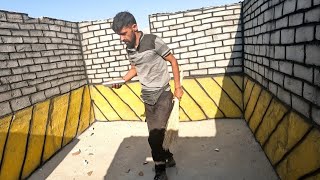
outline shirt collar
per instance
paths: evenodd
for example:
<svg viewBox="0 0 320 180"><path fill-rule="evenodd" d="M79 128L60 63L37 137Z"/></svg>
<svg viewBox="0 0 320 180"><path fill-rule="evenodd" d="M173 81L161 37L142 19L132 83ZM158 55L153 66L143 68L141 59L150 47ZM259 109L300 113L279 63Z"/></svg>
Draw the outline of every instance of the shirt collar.
<svg viewBox="0 0 320 180"><path fill-rule="evenodd" d="M137 47L138 48L127 48L129 47L126 48L127 50L132 52L137 51L138 51L140 47L140 43L143 37L144 37L144 33L141 31L137 31L141 34L139 39L139 43Z"/></svg>

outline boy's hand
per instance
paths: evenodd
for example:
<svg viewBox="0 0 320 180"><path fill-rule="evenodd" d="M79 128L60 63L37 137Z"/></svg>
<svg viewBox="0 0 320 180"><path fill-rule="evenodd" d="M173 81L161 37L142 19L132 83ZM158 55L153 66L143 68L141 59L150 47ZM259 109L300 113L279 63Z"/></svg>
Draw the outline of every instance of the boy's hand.
<svg viewBox="0 0 320 180"><path fill-rule="evenodd" d="M180 100L181 100L183 93L184 93L182 87L177 87L179 88L175 88L174 95L176 97Z"/></svg>
<svg viewBox="0 0 320 180"><path fill-rule="evenodd" d="M112 88L118 89L122 87L122 85L120 84L114 84L113 83Z"/></svg>

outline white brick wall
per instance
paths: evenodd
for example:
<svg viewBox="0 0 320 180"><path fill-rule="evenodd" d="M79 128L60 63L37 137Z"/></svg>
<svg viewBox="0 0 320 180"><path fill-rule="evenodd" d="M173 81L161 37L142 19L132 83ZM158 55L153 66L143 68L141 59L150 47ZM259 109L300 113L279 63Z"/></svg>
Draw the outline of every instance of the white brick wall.
<svg viewBox="0 0 320 180"><path fill-rule="evenodd" d="M0 53L1 59L0 63L1 67L0 80L0 90L7 86L12 86L5 92L0 91L0 104L1 110L0 117L12 112L19 110L45 100L53 96L68 92L75 89L80 86L69 86L72 81L85 84L86 80L81 52L80 39L78 35L77 23L47 18L29 18L26 14L12 13L5 11L0 11L0 14L5 14L6 19L2 19L0 26ZM63 87L69 85L68 91ZM86 34L86 36L91 37L91 34ZM9 91L10 96L6 96Z"/></svg>
<svg viewBox="0 0 320 180"><path fill-rule="evenodd" d="M319 113L319 107L317 96L319 96L320 78L314 79L319 71L320 61L320 51L318 25L320 21L320 8L314 5L313 0L289 0L281 1L277 0L269 1L268 6L261 6L256 3L252 4L253 0L248 0L243 14L245 23L244 26L245 39L244 50L244 58L245 73L255 79L259 82L263 82L268 89L281 100L305 116L314 120L319 124L319 118L314 117ZM260 10L262 13L265 8L264 19L259 16Z"/></svg>

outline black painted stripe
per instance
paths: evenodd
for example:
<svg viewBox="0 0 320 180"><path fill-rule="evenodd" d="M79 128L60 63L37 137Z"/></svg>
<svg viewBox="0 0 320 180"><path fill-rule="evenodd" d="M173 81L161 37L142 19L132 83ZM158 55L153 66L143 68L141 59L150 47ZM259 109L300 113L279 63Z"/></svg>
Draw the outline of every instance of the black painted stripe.
<svg viewBox="0 0 320 180"><path fill-rule="evenodd" d="M234 80L234 76L229 76L231 80L232 82L233 80L233 82L239 90L240 92L244 92L243 91L239 85L237 84L235 78ZM243 84L243 83L242 82L242 84Z"/></svg>
<svg viewBox="0 0 320 180"><path fill-rule="evenodd" d="M291 154L292 151L294 151L294 149L298 147L307 137L313 129L313 127L310 127L308 130L300 140L291 148L285 153L279 161L275 163L274 167L276 167Z"/></svg>
<svg viewBox="0 0 320 180"><path fill-rule="evenodd" d="M264 120L265 117L271 105L271 104L273 101L274 100L273 97L272 97L266 109L266 110L263 115L262 118L254 132L253 131L255 138L257 133L257 132L261 125Z"/></svg>
<svg viewBox="0 0 320 180"><path fill-rule="evenodd" d="M242 110L238 105L231 97L226 91L227 90L224 90L222 86L220 86L218 82L213 78L211 78L222 90L229 98L234 104L235 104L236 108L237 106L241 113L242 111Z"/></svg>
<svg viewBox="0 0 320 180"><path fill-rule="evenodd" d="M28 149L29 144L29 140L31 135L31 128L33 125L34 114L35 108L36 107L32 106L32 111L31 118L29 123L29 127L28 131L27 140L25 147L25 152L23 162L20 168L19 179L22 179L22 174L24 169L25 163L29 148ZM40 162L39 163L40 165Z"/></svg>
<svg viewBox="0 0 320 180"><path fill-rule="evenodd" d="M119 117L119 118L123 120L123 119L116 110L111 104L108 100L99 89L95 86L94 85L95 88L99 93L106 101L114 111Z"/></svg>
<svg viewBox="0 0 320 180"><path fill-rule="evenodd" d="M266 144L267 144L274 133L278 128L278 127L284 119L290 112L290 111L285 112L287 113L283 113L285 114L281 117L279 121L271 132L268 137L262 145L263 149L265 149Z"/></svg>
<svg viewBox="0 0 320 180"><path fill-rule="evenodd" d="M143 103L142 99L135 93L129 85L125 84L137 98Z"/></svg>
<svg viewBox="0 0 320 180"><path fill-rule="evenodd" d="M245 112L247 108L248 103L249 104L252 94L254 88L256 84L255 82L254 85L253 85L251 90L250 93L247 103L245 104L244 111Z"/></svg>
<svg viewBox="0 0 320 180"><path fill-rule="evenodd" d="M103 112L95 103L93 100L93 104L100 112L106 119L108 121L110 121Z"/></svg>
<svg viewBox="0 0 320 180"><path fill-rule="evenodd" d="M220 109L216 102L212 99L208 93L204 88L198 81L195 77L195 80L199 87L204 91L208 98L212 100L212 101L221 113L222 113L223 117L226 117L225 113Z"/></svg>
<svg viewBox="0 0 320 180"><path fill-rule="evenodd" d="M262 88L259 93L258 97L256 101L252 112L249 117L247 123L248 121L248 126L250 122L253 115L256 110L256 107L258 103L260 98L263 91Z"/></svg>
<svg viewBox="0 0 320 180"><path fill-rule="evenodd" d="M90 87L88 86L84 86L82 94L82 98L81 102L80 109L79 117L77 123L77 128L75 134L73 138L77 136L78 134L79 127L82 114L83 110L84 95L85 95L86 88L89 88L90 91ZM91 95L90 98L91 100Z"/></svg>
<svg viewBox="0 0 320 180"><path fill-rule="evenodd" d="M73 91L70 92L69 93L68 104L67 111L66 115L65 120L63 131L62 139L61 143L60 148L63 147L64 142L65 138L65 134L66 126L68 120L68 116L71 102L72 92ZM72 90L74 91L76 90Z"/></svg>
<svg viewBox="0 0 320 180"><path fill-rule="evenodd" d="M186 94L188 94L188 95L194 102L199 108L203 114L206 118L207 120L208 118L208 117L205 113L201 106L194 100L196 99L193 99L193 98L187 90L182 86L183 89Z"/></svg>
<svg viewBox="0 0 320 180"><path fill-rule="evenodd" d="M129 107L129 110L130 108L133 113L134 111L134 113L139 120L142 121L142 120L136 112L131 108L129 104L124 101L111 87L112 92L117 96L118 96L121 101Z"/></svg>
<svg viewBox="0 0 320 180"><path fill-rule="evenodd" d="M192 120L183 108L180 106L180 108L184 113L187 117L189 121L193 121Z"/></svg>
<svg viewBox="0 0 320 180"><path fill-rule="evenodd" d="M300 180L304 180L309 178L313 178L313 176L315 180L315 176L320 176L320 166L319 168L302 176L299 178L297 179Z"/></svg>
<svg viewBox="0 0 320 180"><path fill-rule="evenodd" d="M15 114L13 114L10 121L8 129L6 136L6 138L3 149L2 155L2 159L0 159L0 174L1 172L1 171L3 163L5 156L5 152L8 139L11 127L11 125L15 117Z"/></svg>
<svg viewBox="0 0 320 180"><path fill-rule="evenodd" d="M53 109L53 99L48 100L50 101L49 106L47 121L45 133L43 146L41 154L41 159L40 157L41 162L41 166L45 161L43 159L44 151L45 149L47 136L49 123L51 120Z"/></svg>

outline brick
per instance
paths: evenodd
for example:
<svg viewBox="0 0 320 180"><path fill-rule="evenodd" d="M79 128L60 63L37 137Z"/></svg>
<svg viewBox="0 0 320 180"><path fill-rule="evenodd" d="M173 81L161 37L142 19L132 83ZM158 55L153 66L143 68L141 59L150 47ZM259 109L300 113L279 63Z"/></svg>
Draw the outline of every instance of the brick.
<svg viewBox="0 0 320 180"><path fill-rule="evenodd" d="M286 76L285 75L284 83L284 87L288 90L295 93L296 94L302 96L302 81Z"/></svg>
<svg viewBox="0 0 320 180"><path fill-rule="evenodd" d="M303 22L303 13L297 13L299 14L294 14L289 16L289 26L294 26L301 25Z"/></svg>
<svg viewBox="0 0 320 180"><path fill-rule="evenodd" d="M172 37L172 42L175 42L187 40L186 36L184 35L180 36ZM189 39L189 38L188 37L188 39Z"/></svg>
<svg viewBox="0 0 320 180"><path fill-rule="evenodd" d="M178 20L174 19L170 19L170 20L163 21L163 26L167 26L176 25L177 24L177 20L179 25L181 22L179 22L179 18Z"/></svg>
<svg viewBox="0 0 320 180"><path fill-rule="evenodd" d="M11 110L9 102L3 102L1 103L0 104L0 117L4 116L5 115L12 113L12 110Z"/></svg>
<svg viewBox="0 0 320 180"><path fill-rule="evenodd" d="M296 7L296 0L286 0L284 3L283 11L283 15L284 15L294 12Z"/></svg>
<svg viewBox="0 0 320 180"><path fill-rule="evenodd" d="M197 57L197 52L195 51L192 52L182 53L181 56L182 59L187 58Z"/></svg>
<svg viewBox="0 0 320 180"><path fill-rule="evenodd" d="M220 53L231 52L231 50L230 46L227 46L223 47L215 48L215 53Z"/></svg>
<svg viewBox="0 0 320 180"><path fill-rule="evenodd" d="M191 49L192 45L196 44L194 42L194 40L188 40L186 41L181 41L179 42L180 46L183 46L181 47L186 46L190 46Z"/></svg>
<svg viewBox="0 0 320 180"><path fill-rule="evenodd" d="M314 32L314 27L312 26L303 26L305 27L300 27L296 29L295 41L296 43L303 42L312 41L314 37L313 38Z"/></svg>
<svg viewBox="0 0 320 180"><path fill-rule="evenodd" d="M289 92L278 86L277 96L281 101L290 106L291 106L291 94Z"/></svg>
<svg viewBox="0 0 320 180"><path fill-rule="evenodd" d="M230 37L230 34L228 33L224 33L226 34L213 35L213 40L216 41L227 39L231 38Z"/></svg>
<svg viewBox="0 0 320 180"><path fill-rule="evenodd" d="M160 22L154 22L152 23L154 28L164 27L163 26L163 22L162 21Z"/></svg>
<svg viewBox="0 0 320 180"><path fill-rule="evenodd" d="M284 75L278 72L274 71L273 74L273 79L272 77L273 82L277 83L278 85L283 86L284 76Z"/></svg>
<svg viewBox="0 0 320 180"><path fill-rule="evenodd" d="M59 87L55 87L53 88L52 88L45 90L45 95L47 99L54 96L55 95L56 95L60 94L60 90Z"/></svg>
<svg viewBox="0 0 320 180"><path fill-rule="evenodd" d="M178 24L185 23L189 22L194 21L194 17L192 16L190 17L188 17L178 18L177 21ZM176 24L174 20L174 23L171 25Z"/></svg>
<svg viewBox="0 0 320 180"><path fill-rule="evenodd" d="M225 74L226 70L225 68L212 68L208 69L208 74Z"/></svg>
<svg viewBox="0 0 320 180"><path fill-rule="evenodd" d="M281 17L282 15L283 3L280 4L276 6L275 5L274 13L275 11L274 15L274 19L277 19ZM266 20L265 21L266 23Z"/></svg>
<svg viewBox="0 0 320 180"><path fill-rule="evenodd" d="M319 88L317 88L308 84L309 83L304 83L303 90L303 97L313 103L319 106L320 104L320 92Z"/></svg>
<svg viewBox="0 0 320 180"><path fill-rule="evenodd" d="M285 18L282 18L276 21L276 27L277 29L287 27L288 25L288 17L283 17Z"/></svg>
<svg viewBox="0 0 320 180"><path fill-rule="evenodd" d="M277 46L275 49L275 58L278 59L285 59L285 47L283 46Z"/></svg>
<svg viewBox="0 0 320 180"><path fill-rule="evenodd" d="M199 26L194 26L193 29L195 31L200 31L204 30L211 29L211 24L203 24Z"/></svg>
<svg viewBox="0 0 320 180"><path fill-rule="evenodd" d="M11 100L10 103L13 111L17 111L26 107L30 106L31 104L30 99L29 101L29 97L25 96L23 97L22 97L15 99Z"/></svg>
<svg viewBox="0 0 320 180"><path fill-rule="evenodd" d="M269 91L275 95L277 95L277 85L271 82L269 82L269 88L268 86Z"/></svg>
<svg viewBox="0 0 320 180"><path fill-rule="evenodd" d="M208 74L208 70L206 69L202 69L200 70L196 70L190 71L190 75L207 75Z"/></svg>
<svg viewBox="0 0 320 180"><path fill-rule="evenodd" d="M215 66L215 62L213 61L211 62L207 62L199 63L199 69L210 68L216 67Z"/></svg>
<svg viewBox="0 0 320 180"><path fill-rule="evenodd" d="M212 17L212 13L204 13L206 14L197 15L195 16L195 20L202 19L210 17Z"/></svg>
<svg viewBox="0 0 320 180"><path fill-rule="evenodd" d="M309 64L313 65L320 66L320 59L319 61L320 53L320 46L319 44L317 45L306 45L306 63Z"/></svg>
<svg viewBox="0 0 320 180"><path fill-rule="evenodd" d="M320 0L314 0L314 6L317 5L319 5L320 4Z"/></svg>
<svg viewBox="0 0 320 180"><path fill-rule="evenodd" d="M311 7L312 3L312 0L298 0L297 5L297 9L295 10L305 9Z"/></svg>
<svg viewBox="0 0 320 180"><path fill-rule="evenodd" d="M206 30L205 33L206 36L217 34L223 33L222 32L222 28L213 28Z"/></svg>
<svg viewBox="0 0 320 180"><path fill-rule="evenodd" d="M213 41L212 36L207 36L209 37L204 37L195 39L195 43L198 44L204 43L211 42Z"/></svg>
<svg viewBox="0 0 320 180"><path fill-rule="evenodd" d="M198 65L196 64L185 64L180 67L182 67L184 71L193 70L194 70L198 69Z"/></svg>
<svg viewBox="0 0 320 180"><path fill-rule="evenodd" d="M233 32L240 31L241 31L241 26L228 26L226 27L222 27L222 29L223 33Z"/></svg>
<svg viewBox="0 0 320 180"><path fill-rule="evenodd" d="M198 21L192 21L184 24L185 27L191 27L195 26L200 25L202 24L200 20L196 20Z"/></svg>
<svg viewBox="0 0 320 180"><path fill-rule="evenodd" d="M292 96L292 105L293 109L297 110L299 112L305 116L308 117L310 117L310 113L309 115L310 109L310 105L303 99L297 96L293 95Z"/></svg>
<svg viewBox="0 0 320 180"><path fill-rule="evenodd" d="M286 49L286 59L291 60L298 62L299 62L303 63L304 59L304 46L302 45L296 45L294 46L287 46Z"/></svg>
<svg viewBox="0 0 320 180"><path fill-rule="evenodd" d="M189 46L189 51L200 50L202 50L206 48L206 45L204 44L197 44L199 45Z"/></svg>
<svg viewBox="0 0 320 180"><path fill-rule="evenodd" d="M19 27L17 23L3 22L0 23L0 28L3 29L19 29Z"/></svg>
<svg viewBox="0 0 320 180"><path fill-rule="evenodd" d="M315 8L306 12L305 15L305 23L315 22L319 22L320 20L320 7L316 8Z"/></svg>
<svg viewBox="0 0 320 180"><path fill-rule="evenodd" d="M290 75L292 75L293 67L292 63L281 61L280 60L279 65L280 72Z"/></svg>
<svg viewBox="0 0 320 180"><path fill-rule="evenodd" d="M209 49L199 50L198 53L199 56L204 56L211 55L215 54L214 48Z"/></svg>
<svg viewBox="0 0 320 180"><path fill-rule="evenodd" d="M309 72L312 72L312 68L311 68L297 64L294 64L294 76L299 78L303 79L312 83L313 74Z"/></svg>
<svg viewBox="0 0 320 180"><path fill-rule="evenodd" d="M219 47L222 46L222 41L212 41L214 42L210 42L205 44L207 48L215 47Z"/></svg>
<svg viewBox="0 0 320 180"><path fill-rule="evenodd" d="M314 106L312 108L312 120L315 121L319 126L320 124L320 109Z"/></svg>
<svg viewBox="0 0 320 180"><path fill-rule="evenodd" d="M320 26L319 24L316 28L316 39L319 40L320 40Z"/></svg>
<svg viewBox="0 0 320 180"><path fill-rule="evenodd" d="M280 40L280 31L278 31L271 33L271 35L270 40L271 44L279 44Z"/></svg>
<svg viewBox="0 0 320 180"><path fill-rule="evenodd" d="M219 61L215 61L216 67L221 67L232 66L232 64L233 66L232 61L228 60L221 60Z"/></svg>
<svg viewBox="0 0 320 180"><path fill-rule="evenodd" d="M294 33L294 29L283 29L285 30L281 30L281 44L289 44L294 42L294 37L295 37Z"/></svg>
<svg viewBox="0 0 320 180"><path fill-rule="evenodd" d="M169 31L163 32L163 37L169 37L176 36L177 35L177 31L176 30L173 30Z"/></svg>
<svg viewBox="0 0 320 180"><path fill-rule="evenodd" d="M23 95L28 95L36 92L36 88L33 86L29 87L26 87L21 89Z"/></svg>

